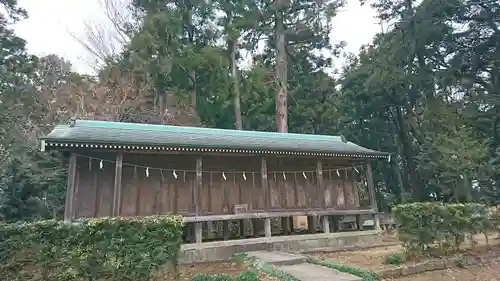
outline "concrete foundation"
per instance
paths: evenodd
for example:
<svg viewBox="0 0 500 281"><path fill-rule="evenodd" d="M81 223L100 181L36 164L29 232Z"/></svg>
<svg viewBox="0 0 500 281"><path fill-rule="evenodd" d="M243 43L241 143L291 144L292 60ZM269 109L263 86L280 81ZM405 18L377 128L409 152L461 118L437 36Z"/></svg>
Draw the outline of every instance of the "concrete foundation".
<svg viewBox="0 0 500 281"><path fill-rule="evenodd" d="M182 245L179 260L180 263L191 263L230 260L234 254L242 252L261 251L269 251L298 252L306 249L317 248L336 248L341 249L356 246L360 247L377 245L381 243L380 231L376 230L370 231L343 232L324 234L313 234L301 235L254 238L248 239L235 240Z"/></svg>

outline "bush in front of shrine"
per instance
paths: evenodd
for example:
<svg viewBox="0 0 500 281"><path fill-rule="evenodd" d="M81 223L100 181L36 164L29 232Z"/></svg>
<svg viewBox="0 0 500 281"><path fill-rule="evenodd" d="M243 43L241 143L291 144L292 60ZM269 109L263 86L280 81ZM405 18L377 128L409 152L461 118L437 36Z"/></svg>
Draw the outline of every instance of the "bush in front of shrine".
<svg viewBox="0 0 500 281"><path fill-rule="evenodd" d="M0 273L3 281L38 281L109 280L124 281L151 280L156 271L161 267L167 264L172 264L175 271L177 263L177 258L182 240L183 222L181 217L154 216L139 218L103 218L82 220L77 223L69 224L53 220L11 224L0 224Z"/></svg>
<svg viewBox="0 0 500 281"><path fill-rule="evenodd" d="M473 235L478 234L484 234L488 244L487 233L497 230L499 224L497 208L490 208L484 205L475 203L459 204L445 204L433 202L418 203L403 204L395 206L392 211L397 223L398 236L406 251L411 254L419 254L428 253L444 255L457 251L462 244L468 239L474 246Z"/></svg>

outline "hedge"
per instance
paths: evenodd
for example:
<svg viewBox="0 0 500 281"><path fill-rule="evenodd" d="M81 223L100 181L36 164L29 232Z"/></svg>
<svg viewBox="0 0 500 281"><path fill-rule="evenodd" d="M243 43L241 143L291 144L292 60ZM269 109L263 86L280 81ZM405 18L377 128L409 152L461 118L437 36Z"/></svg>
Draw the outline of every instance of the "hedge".
<svg viewBox="0 0 500 281"><path fill-rule="evenodd" d="M154 216L141 218L104 218L83 220L70 225L54 220L12 224L0 224L0 274L5 281L38 281L109 280L123 281L152 280L155 272L162 266L171 263L177 270L177 258L181 243L183 226L183 220L179 217Z"/></svg>
<svg viewBox="0 0 500 281"><path fill-rule="evenodd" d="M417 254L428 253L433 250L439 250L439 254L447 254L458 250L460 245L464 243L466 238L470 239L473 244L472 235L483 233L487 239L487 233L498 228L498 212L496 208L492 210L485 205L472 203L466 204L419 203L406 204L398 205L393 208L393 215L396 220L398 229L398 236L403 245L408 253Z"/></svg>

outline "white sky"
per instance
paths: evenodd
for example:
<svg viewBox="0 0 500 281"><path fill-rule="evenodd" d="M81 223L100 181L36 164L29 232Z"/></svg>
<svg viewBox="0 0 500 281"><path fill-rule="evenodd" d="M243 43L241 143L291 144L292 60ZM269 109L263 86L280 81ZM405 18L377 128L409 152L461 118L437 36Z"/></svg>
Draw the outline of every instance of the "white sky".
<svg viewBox="0 0 500 281"><path fill-rule="evenodd" d="M28 52L40 56L51 54L56 54L63 57L72 63L75 71L86 73L92 73L91 68L84 62L88 55L84 49L72 36L83 37L84 22L89 21L107 24L98 0L19 0L19 4L29 12L29 19L18 23L15 27L16 34L28 41ZM374 17L375 13L368 5L361 7L358 0L347 0L348 3L333 20L332 39L334 43L344 40L347 44L346 52L356 52L364 44L369 43L375 34L381 30Z"/></svg>

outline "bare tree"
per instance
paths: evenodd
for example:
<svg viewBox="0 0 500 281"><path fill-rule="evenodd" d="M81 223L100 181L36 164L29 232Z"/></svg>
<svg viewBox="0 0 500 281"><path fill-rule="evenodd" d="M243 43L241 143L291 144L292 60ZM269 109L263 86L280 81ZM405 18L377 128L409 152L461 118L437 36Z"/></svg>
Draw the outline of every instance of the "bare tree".
<svg viewBox="0 0 500 281"><path fill-rule="evenodd" d="M122 49L123 46L130 42L131 38L136 26L128 8L131 0L98 0L105 20L99 21L88 20L83 23L84 27L83 34L79 36L71 32L70 33L73 38L82 45L88 54L88 58L84 58L87 64L96 71L102 68L109 59L116 57Z"/></svg>

